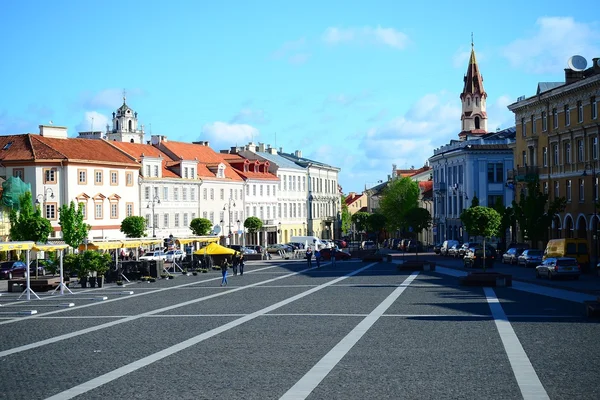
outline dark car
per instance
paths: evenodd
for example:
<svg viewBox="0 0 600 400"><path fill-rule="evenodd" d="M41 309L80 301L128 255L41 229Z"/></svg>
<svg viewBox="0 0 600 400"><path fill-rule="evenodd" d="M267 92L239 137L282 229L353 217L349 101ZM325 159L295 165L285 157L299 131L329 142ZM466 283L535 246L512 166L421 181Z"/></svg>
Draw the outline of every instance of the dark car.
<svg viewBox="0 0 600 400"><path fill-rule="evenodd" d="M528 249L523 251L521 255L518 258L518 265L522 265L526 267L535 267L543 262L542 261L543 251L541 250Z"/></svg>
<svg viewBox="0 0 600 400"><path fill-rule="evenodd" d="M525 247L510 247L502 256L502 263L513 264L517 264L518 260L518 258L522 253L523 251L528 249Z"/></svg>
<svg viewBox="0 0 600 400"><path fill-rule="evenodd" d="M335 257L336 261L342 260L343 261L349 260L351 257L350 253L342 252L344 251L337 250L335 253ZM331 259L331 248L325 248L320 250L321 260L326 261Z"/></svg>
<svg viewBox="0 0 600 400"><path fill-rule="evenodd" d="M416 240L411 240L406 247L406 251L409 252L423 252L423 246L421 242Z"/></svg>
<svg viewBox="0 0 600 400"><path fill-rule="evenodd" d="M452 246L447 249L447 256L454 257L458 257L458 252L460 245L458 244L453 244Z"/></svg>
<svg viewBox="0 0 600 400"><path fill-rule="evenodd" d="M7 261L0 263L0 279L12 279L16 277L25 277L27 269L27 267L25 263L21 261Z"/></svg>
<svg viewBox="0 0 600 400"><path fill-rule="evenodd" d="M335 245L336 245L340 248L346 248L348 245L346 241L345 240L337 239L335 240L334 241Z"/></svg>
<svg viewBox="0 0 600 400"><path fill-rule="evenodd" d="M469 242L466 242L461 245L458 249L458 253L457 257L461 258L465 258L464 257L469 248L480 248L483 246L479 243Z"/></svg>
<svg viewBox="0 0 600 400"><path fill-rule="evenodd" d="M257 245L246 245L247 248L255 250L258 254L262 254L264 251L264 250L263 246Z"/></svg>
<svg viewBox="0 0 600 400"><path fill-rule="evenodd" d="M449 249L454 245L459 245L459 242L456 240L447 240L443 242L441 247L440 250L440 255L444 256L448 256L451 254L448 254Z"/></svg>
<svg viewBox="0 0 600 400"><path fill-rule="evenodd" d="M479 268L483 267L484 258L483 255L484 253L483 248L470 248L466 253L463 259L464 267L469 268ZM486 246L485 255L485 264L486 268L492 268L495 261L495 253L493 249Z"/></svg>
<svg viewBox="0 0 600 400"><path fill-rule="evenodd" d="M536 278L546 277L550 280L560 276L569 277L574 279L578 279L581 273L581 268L576 259L569 257L562 257L558 258L548 258L536 267Z"/></svg>
<svg viewBox="0 0 600 400"><path fill-rule="evenodd" d="M435 254L440 254L442 244L440 243L436 243L435 245L434 243L433 250Z"/></svg>
<svg viewBox="0 0 600 400"><path fill-rule="evenodd" d="M36 262L37 264L38 276L43 276L49 273L54 273L58 268L55 263L49 260L45 259L40 259L36 260L33 260L30 262L29 269L32 277L36 275Z"/></svg>

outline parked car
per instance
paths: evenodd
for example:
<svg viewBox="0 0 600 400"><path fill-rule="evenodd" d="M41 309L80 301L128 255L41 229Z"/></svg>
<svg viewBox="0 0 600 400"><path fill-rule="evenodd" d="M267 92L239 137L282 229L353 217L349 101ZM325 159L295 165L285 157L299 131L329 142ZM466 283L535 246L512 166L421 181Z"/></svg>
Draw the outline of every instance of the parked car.
<svg viewBox="0 0 600 400"><path fill-rule="evenodd" d="M166 260L167 256L166 255L163 251L155 250L157 251L151 251L144 253L144 255L140 257L139 258L140 261L146 260L147 261L151 261Z"/></svg>
<svg viewBox="0 0 600 400"><path fill-rule="evenodd" d="M57 270L58 268L52 261L45 259L39 259L37 260L32 260L29 265L29 269L31 276L36 276L36 262L37 264L38 276L44 276L51 271Z"/></svg>
<svg viewBox="0 0 600 400"><path fill-rule="evenodd" d="M503 254L502 259L502 263L506 264L514 264L516 265L518 261L518 257L520 256L523 251L527 249L527 247L514 247L510 248Z"/></svg>
<svg viewBox="0 0 600 400"><path fill-rule="evenodd" d="M267 248L267 252L272 253L278 253L279 251L292 252L293 252L293 249L289 246L285 244L269 244Z"/></svg>
<svg viewBox="0 0 600 400"><path fill-rule="evenodd" d="M184 255L182 250L170 250L165 253L165 259L167 262L180 261L183 257Z"/></svg>
<svg viewBox="0 0 600 400"><path fill-rule="evenodd" d="M402 251L406 251L408 244L410 241L410 239L401 239L399 243L398 244L398 250Z"/></svg>
<svg viewBox="0 0 600 400"><path fill-rule="evenodd" d="M524 250L518 258L518 265L522 265L526 267L531 267L529 266L535 267L542 263L543 250L528 249Z"/></svg>
<svg viewBox="0 0 600 400"><path fill-rule="evenodd" d="M440 254L440 250L441 250L442 243L437 243L433 245L433 250L435 254Z"/></svg>
<svg viewBox="0 0 600 400"><path fill-rule="evenodd" d="M563 257L555 258L551 257L544 260L541 264L536 267L536 278L546 277L549 279L553 279L560 276L569 277L574 279L578 279L581 273L581 268L577 261L577 259L569 257Z"/></svg>
<svg viewBox="0 0 600 400"><path fill-rule="evenodd" d="M335 253L335 259L345 261L351 259L351 254L338 250ZM326 261L330 260L331 258L331 248L324 248L326 249L321 249L320 252L321 260Z"/></svg>
<svg viewBox="0 0 600 400"><path fill-rule="evenodd" d="M421 242L417 240L411 240L408 244L406 248L406 251L409 252L423 252L423 246Z"/></svg>
<svg viewBox="0 0 600 400"><path fill-rule="evenodd" d="M360 246L362 250L373 249L377 248L376 247L376 245L374 241L363 241Z"/></svg>
<svg viewBox="0 0 600 400"><path fill-rule="evenodd" d="M346 248L348 244L347 243L345 240L337 239L335 241L334 239L334 244L338 246L340 248Z"/></svg>
<svg viewBox="0 0 600 400"><path fill-rule="evenodd" d="M465 268L482 268L484 261L484 253L483 248L469 248L465 255L463 259L463 263ZM493 268L495 260L495 252L490 248L486 246L485 255L485 264L486 268Z"/></svg>
<svg viewBox="0 0 600 400"><path fill-rule="evenodd" d="M25 277L26 275L27 267L25 263L21 261L5 261L0 264L0 279L12 279L16 277Z"/></svg>
<svg viewBox="0 0 600 400"><path fill-rule="evenodd" d="M440 250L440 255L444 256L448 256L448 251L453 245L457 245L460 243L456 240L447 240L443 242L441 247Z"/></svg>
<svg viewBox="0 0 600 400"><path fill-rule="evenodd" d="M483 246L479 243L471 242L464 242L458 249L458 253L457 257L462 258L465 256L469 248L480 248Z"/></svg>
<svg viewBox="0 0 600 400"><path fill-rule="evenodd" d="M257 245L247 245L246 247L249 249L255 250L257 252L255 253L261 254L265 251L264 250L263 246Z"/></svg>
<svg viewBox="0 0 600 400"><path fill-rule="evenodd" d="M457 258L459 253L458 253L460 245L458 244L453 244L447 251L447 256L453 257Z"/></svg>

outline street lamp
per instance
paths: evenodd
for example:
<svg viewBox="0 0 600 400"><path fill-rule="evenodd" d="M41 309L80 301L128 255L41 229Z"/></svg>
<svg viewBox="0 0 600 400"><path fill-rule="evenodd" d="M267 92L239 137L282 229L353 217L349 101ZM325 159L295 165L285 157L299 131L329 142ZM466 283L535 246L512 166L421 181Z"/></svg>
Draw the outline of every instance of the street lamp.
<svg viewBox="0 0 600 400"><path fill-rule="evenodd" d="M45 218L48 218L48 214L46 208L45 210L45 205L49 196L50 199L54 199L54 194L52 188L45 188L43 194L38 194L36 197L36 205L41 205L41 209L43 210L43 214Z"/></svg>
<svg viewBox="0 0 600 400"><path fill-rule="evenodd" d="M278 222L278 228L277 232L279 235L277 242L280 243L282 243L282 237L281 226L282 226L281 222Z"/></svg>
<svg viewBox="0 0 600 400"><path fill-rule="evenodd" d="M156 225L157 221L155 213L155 204L160 204L160 199L158 195L154 195L151 200L152 201L148 203L147 208L151 208L152 216L152 231L153 237L156 237Z"/></svg>
<svg viewBox="0 0 600 400"><path fill-rule="evenodd" d="M238 230L237 234L238 232L238 237L242 237L241 243L239 243L243 246L244 245L243 240L241 228L241 222L238 218L237 222Z"/></svg>
<svg viewBox="0 0 600 400"><path fill-rule="evenodd" d="M228 211L228 218L229 238L232 238L232 232L231 228L232 220L232 212L231 210L232 206L232 202L234 208L236 206L234 200L230 197L228 201L229 202L225 204L223 208L223 211Z"/></svg>
<svg viewBox="0 0 600 400"><path fill-rule="evenodd" d="M594 207L594 215L593 213L594 224L592 225L594 229L592 233L592 238L594 241L594 246L595 260L594 269L598 264L598 221L597 210L598 190L597 177L595 168L595 164L589 163L584 166L584 170L581 177L588 177L587 170L588 168L591 169L592 183L593 181L592 188L593 186L592 195L592 200Z"/></svg>

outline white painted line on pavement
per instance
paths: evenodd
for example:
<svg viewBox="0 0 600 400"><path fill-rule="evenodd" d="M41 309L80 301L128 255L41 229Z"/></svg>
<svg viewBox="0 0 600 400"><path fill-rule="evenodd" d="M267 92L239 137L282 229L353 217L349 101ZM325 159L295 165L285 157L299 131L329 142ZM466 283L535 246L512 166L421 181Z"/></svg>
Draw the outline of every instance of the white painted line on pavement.
<svg viewBox="0 0 600 400"><path fill-rule="evenodd" d="M279 399L281 400L294 399L305 399L320 383L371 327L385 312L403 292L410 283L418 276L419 272L413 272L409 277L382 302L333 348L316 364L291 388Z"/></svg>
<svg viewBox="0 0 600 400"><path fill-rule="evenodd" d="M492 288L485 287L484 292L496 325L514 374L524 399L524 400L535 399L550 399L533 367L506 315L501 305Z"/></svg>
<svg viewBox="0 0 600 400"><path fill-rule="evenodd" d="M212 337L252 320L256 318L316 292L359 273L377 264L372 263L333 280L262 309L230 322L160 351L107 373L50 397L45 400L67 400L92 390L121 377L188 348Z"/></svg>

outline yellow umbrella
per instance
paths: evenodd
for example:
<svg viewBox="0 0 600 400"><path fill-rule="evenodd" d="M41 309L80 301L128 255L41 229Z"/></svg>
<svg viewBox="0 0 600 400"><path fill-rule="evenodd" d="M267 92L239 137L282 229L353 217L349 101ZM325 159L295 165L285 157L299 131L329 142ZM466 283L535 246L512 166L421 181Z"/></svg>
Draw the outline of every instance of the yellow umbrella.
<svg viewBox="0 0 600 400"><path fill-rule="evenodd" d="M205 247L194 252L195 255L232 255L236 253L236 251L232 249L222 246L216 243L211 243Z"/></svg>

